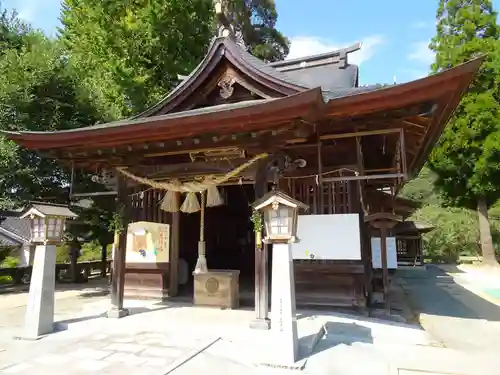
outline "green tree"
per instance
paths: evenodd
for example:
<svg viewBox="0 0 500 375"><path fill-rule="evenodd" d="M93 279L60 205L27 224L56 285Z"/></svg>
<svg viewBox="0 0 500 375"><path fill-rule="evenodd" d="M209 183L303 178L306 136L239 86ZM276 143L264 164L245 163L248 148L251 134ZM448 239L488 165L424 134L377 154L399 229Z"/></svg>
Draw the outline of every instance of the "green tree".
<svg viewBox="0 0 500 375"><path fill-rule="evenodd" d="M240 30L250 53L259 58L265 61L271 62L278 61L285 59L289 52L290 42L283 34L276 29L276 24L278 16L274 0L226 0L225 5L232 21Z"/></svg>
<svg viewBox="0 0 500 375"><path fill-rule="evenodd" d="M0 130L25 130L38 131L75 128L95 123L101 118L87 99L88 95L82 91L73 75L73 70L66 57L66 53L61 44L46 38L38 32L31 32L23 37L23 47L7 49L0 57ZM23 204L26 200L50 198L60 200L62 195L67 194L63 199L68 200L66 185L68 181L68 173L54 160L42 157L38 154L17 146L1 138L0 143L0 201L5 206Z"/></svg>
<svg viewBox="0 0 500 375"><path fill-rule="evenodd" d="M11 12L6 9L2 9L2 4L0 1L0 53L2 53L9 49L14 48L18 49L22 47L23 41L22 43L23 38L30 30L29 26L24 23L20 20L15 12Z"/></svg>
<svg viewBox="0 0 500 375"><path fill-rule="evenodd" d="M478 216L481 247L485 265L498 265L495 257L488 215L488 207L500 197L500 106L498 101L500 97L499 82L500 75L499 42L500 30L497 24L497 15L489 0L440 0L437 16L437 33L429 47L436 52L436 59L432 67L435 72L455 66L479 55L486 54L486 59L479 73L458 107L430 159L429 167L437 174L436 184L441 190L446 201L454 205L477 209Z"/></svg>
<svg viewBox="0 0 500 375"><path fill-rule="evenodd" d="M48 39L41 33L33 30L17 18L16 14L0 10L0 130L27 130L38 131L75 128L92 124L102 118L89 99L90 95L81 86L74 67L62 43ZM24 205L28 200L45 200L66 203L69 198L69 174L56 161L42 157L0 137L0 210ZM89 237L89 240L97 240L105 246L113 241L108 229L114 207L107 203L78 210L84 226L69 226L72 237ZM102 190L104 188L91 183L87 175L77 175L76 185L85 190Z"/></svg>
<svg viewBox="0 0 500 375"><path fill-rule="evenodd" d="M206 0L140 0L132 1L63 0L61 18L63 26L60 33L70 53L70 57L78 68L80 81L88 88L95 105L108 120L139 112L155 103L178 83L178 74L189 74L203 58L213 32L213 2Z"/></svg>

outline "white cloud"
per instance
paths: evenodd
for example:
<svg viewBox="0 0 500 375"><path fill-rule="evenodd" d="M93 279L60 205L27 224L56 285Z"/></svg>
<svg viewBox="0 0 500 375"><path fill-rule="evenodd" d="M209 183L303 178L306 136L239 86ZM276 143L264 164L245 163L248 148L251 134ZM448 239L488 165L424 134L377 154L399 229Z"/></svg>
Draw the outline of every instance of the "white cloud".
<svg viewBox="0 0 500 375"><path fill-rule="evenodd" d="M435 53L428 48L429 41L422 41L413 44L413 51L407 56L409 60L428 65L433 64L435 57Z"/></svg>
<svg viewBox="0 0 500 375"><path fill-rule="evenodd" d="M30 22L34 21L37 12L41 3L36 0L16 0L12 2L13 4L12 8L16 9L19 18L27 22Z"/></svg>
<svg viewBox="0 0 500 375"><path fill-rule="evenodd" d="M305 36L291 37L291 45L290 52L287 58L290 59L313 55L332 51L350 46L357 42L343 43L336 43L320 37ZM362 49L349 55L349 62L355 64L360 65L371 58L376 53L376 48L384 42L384 37L380 35L372 35L362 39Z"/></svg>

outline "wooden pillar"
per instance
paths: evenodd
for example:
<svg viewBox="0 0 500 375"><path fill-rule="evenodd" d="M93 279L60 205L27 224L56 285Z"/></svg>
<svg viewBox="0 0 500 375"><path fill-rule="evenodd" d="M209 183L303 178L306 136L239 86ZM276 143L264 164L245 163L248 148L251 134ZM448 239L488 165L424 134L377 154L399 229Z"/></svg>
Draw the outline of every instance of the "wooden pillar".
<svg viewBox="0 0 500 375"><path fill-rule="evenodd" d="M113 270L111 288L111 307L107 314L108 318L120 318L128 315L128 310L123 308L126 261L126 253L127 231L129 220L129 207L127 185L127 181L121 176L117 178L117 211L120 215L120 231L118 234L118 243L115 242L115 249L113 259Z"/></svg>
<svg viewBox="0 0 500 375"><path fill-rule="evenodd" d="M180 211L172 213L171 231L170 236L171 234L171 244L169 262L170 262L169 269L169 297L175 297L178 293L178 278L179 262L180 240ZM180 193L176 191L177 198L178 203L180 200Z"/></svg>
<svg viewBox="0 0 500 375"><path fill-rule="evenodd" d="M107 244L103 244L101 248L101 277L106 277L107 273Z"/></svg>
<svg viewBox="0 0 500 375"><path fill-rule="evenodd" d="M324 194L323 173L322 150L322 145L321 141L318 136L317 145L317 150L318 174L318 178L319 200L318 205L319 203L319 210L316 212L319 214L324 214L324 205L325 207L324 200Z"/></svg>
<svg viewBox="0 0 500 375"><path fill-rule="evenodd" d="M254 320L249 324L252 329L270 330L269 307L268 267L268 245L255 243L255 310L256 316ZM255 180L254 191L255 189L255 199L257 199L264 195L267 191L267 177L269 161L264 160L259 162Z"/></svg>
<svg viewBox="0 0 500 375"><path fill-rule="evenodd" d="M79 281L78 263L78 259L80 251L81 246L76 239L70 243L70 279L72 283L75 283Z"/></svg>
<svg viewBox="0 0 500 375"><path fill-rule="evenodd" d="M397 215L386 213L376 213L365 217L365 222L369 222L372 227L380 230L381 250L382 274L383 293L384 301L384 306L387 313L390 313L390 295L389 290L390 286L388 270L387 255L387 236L388 230L394 227L397 223L402 221L402 217Z"/></svg>
<svg viewBox="0 0 500 375"><path fill-rule="evenodd" d="M384 306L386 311L390 312L390 307L389 284L388 275L387 252L387 231L386 222L380 222L380 227L381 251L382 273L383 294L384 298Z"/></svg>

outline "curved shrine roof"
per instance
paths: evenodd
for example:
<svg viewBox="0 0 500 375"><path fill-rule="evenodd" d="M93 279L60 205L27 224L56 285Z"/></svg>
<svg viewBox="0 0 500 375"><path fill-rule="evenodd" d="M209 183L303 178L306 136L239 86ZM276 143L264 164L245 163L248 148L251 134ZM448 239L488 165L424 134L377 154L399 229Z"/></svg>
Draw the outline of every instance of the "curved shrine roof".
<svg viewBox="0 0 500 375"><path fill-rule="evenodd" d="M215 38L206 57L192 73L157 105L130 119L69 130L41 132L3 132L7 138L30 149L57 151L71 151L75 149L93 149L111 147L125 147L133 143L173 140L198 136L204 134L231 134L235 132L252 132L269 129L300 119L325 124L324 120L339 120L344 123L373 114L385 113L425 103L432 105L432 115L422 127L425 131L415 147L411 170L419 170L455 108L484 60L479 58L443 72L408 83L383 87L375 86L357 87L357 68L347 63L347 54L359 49L359 45L326 54L268 64L254 57L227 38ZM211 73L224 60L235 67L247 77L275 92L275 97L243 101L180 111L179 104L209 79ZM338 71L338 78L330 77L331 71Z"/></svg>

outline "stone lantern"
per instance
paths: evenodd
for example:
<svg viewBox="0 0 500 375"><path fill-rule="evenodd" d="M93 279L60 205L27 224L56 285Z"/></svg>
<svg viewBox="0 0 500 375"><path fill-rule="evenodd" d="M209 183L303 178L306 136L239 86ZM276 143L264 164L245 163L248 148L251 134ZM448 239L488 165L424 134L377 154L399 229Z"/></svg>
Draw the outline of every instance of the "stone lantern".
<svg viewBox="0 0 500 375"><path fill-rule="evenodd" d="M21 339L37 339L46 334L53 332L54 328L54 300L56 257L56 245L62 242L66 219L72 219L78 217L67 206L45 203L31 202L19 217L31 221L31 240L36 246L29 292L29 296L25 319L24 331Z"/></svg>
<svg viewBox="0 0 500 375"><path fill-rule="evenodd" d="M273 244L272 257L271 313L271 330L274 340L272 347L277 349L271 351L269 360L272 364L281 365L293 365L298 359L298 339L296 313L294 271L292 252L292 243L297 242L298 214L300 209L308 210L308 206L290 197L281 191L275 189L253 203L253 210L263 213L265 232L264 242Z"/></svg>

